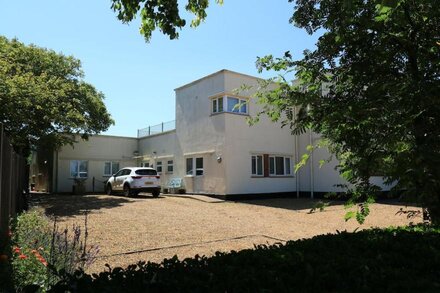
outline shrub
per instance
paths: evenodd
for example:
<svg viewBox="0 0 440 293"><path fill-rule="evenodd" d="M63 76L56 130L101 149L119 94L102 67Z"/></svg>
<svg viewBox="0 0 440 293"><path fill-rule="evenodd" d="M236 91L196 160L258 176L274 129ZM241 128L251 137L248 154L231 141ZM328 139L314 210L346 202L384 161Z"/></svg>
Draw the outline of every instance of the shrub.
<svg viewBox="0 0 440 293"><path fill-rule="evenodd" d="M89 275L80 270L71 275L65 275L63 279L50 289L54 292L62 291L83 292L251 292L320 292L387 291L440 292L440 229L422 226L403 228L375 229L352 233L343 232L333 235L323 235L312 238L268 246L262 245L238 252L222 253L217 252L213 257L197 256L180 261L177 257L166 259L161 263L141 262L124 268L111 268L98 274Z"/></svg>
<svg viewBox="0 0 440 293"><path fill-rule="evenodd" d="M84 268L92 262L98 251L98 248L94 246L87 247L86 243L87 239L87 226L85 225L86 230L83 237L81 237L81 228L75 224L72 228L72 234L66 228L60 232L56 219L52 222L49 218L45 216L42 209L34 209L18 216L15 221L13 227L14 231L12 240L13 244L12 250L13 256L12 264L14 285L18 291L24 288L40 288L44 291L48 289L50 285L59 281L59 272L73 273L77 268Z"/></svg>
<svg viewBox="0 0 440 293"><path fill-rule="evenodd" d="M5 231L0 230L0 292L7 291L12 291L12 287L11 278L12 274L11 257L10 238L12 234L9 229Z"/></svg>

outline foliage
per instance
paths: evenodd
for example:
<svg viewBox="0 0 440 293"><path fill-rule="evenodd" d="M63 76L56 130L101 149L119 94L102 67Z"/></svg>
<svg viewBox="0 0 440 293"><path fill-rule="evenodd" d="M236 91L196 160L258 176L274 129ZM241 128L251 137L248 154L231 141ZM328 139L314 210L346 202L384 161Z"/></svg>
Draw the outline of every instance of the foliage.
<svg viewBox="0 0 440 293"><path fill-rule="evenodd" d="M12 234L10 230L6 231L0 230L0 292L7 291L5 292L12 291L12 283L11 281L12 277L11 254L11 249L10 242Z"/></svg>
<svg viewBox="0 0 440 293"><path fill-rule="evenodd" d="M150 0L112 0L112 8L117 14L118 19L125 23L128 23L132 21L140 14L141 20L140 32L148 43L150 41L153 31L157 28L164 34L169 36L170 39L177 39L180 34L176 31L186 26L186 20L180 17L182 12L179 9L179 5L177 0L158 1ZM184 10L194 15L195 17L191 22L191 27L197 27L207 16L206 11L209 5L209 0L188 0ZM216 3L222 4L224 0L216 0Z"/></svg>
<svg viewBox="0 0 440 293"><path fill-rule="evenodd" d="M51 289L55 292L70 290L76 292L224 292L244 291L249 292L319 292L323 291L336 292L369 292L373 290L396 292L400 290L418 292L432 292L440 290L439 272L440 258L440 229L424 226L402 228L374 229L353 233L341 232L334 235L323 235L312 238L268 246L264 245L238 252L223 253L217 252L213 257L197 256L180 261L177 257L166 259L161 263L142 262L123 268L111 268L98 274L89 275L80 270L73 275L67 276Z"/></svg>
<svg viewBox="0 0 440 293"><path fill-rule="evenodd" d="M73 273L76 269L86 267L92 263L99 249L95 246L87 247L86 243L87 239L87 222L84 236L81 238L81 227L73 225L73 233L69 234L68 229L60 231L56 222L53 222L45 216L42 210L35 209L18 216L14 224L14 232L12 240L13 244L12 250L13 256L12 260L14 284L17 290L28 289L32 287L40 288L44 290L48 289L50 285L56 283L59 279L58 275L60 271L68 273Z"/></svg>
<svg viewBox="0 0 440 293"><path fill-rule="evenodd" d="M5 129L17 150L26 151L32 145L58 146L67 143L71 143L74 138L70 133L80 133L85 138L90 135L106 130L113 122L103 102L104 95L89 84L84 81L80 61L70 56L65 56L56 52L31 45L26 45L15 39L10 40L0 35L0 105L0 122L4 124Z"/></svg>
<svg viewBox="0 0 440 293"><path fill-rule="evenodd" d="M283 124L291 127L296 134L302 133L307 129L311 129L328 141L328 146L340 162L338 169L352 187L348 191L354 200L361 203L362 212L356 214L361 221L368 213L368 200L377 195L379 188L370 183L371 176L383 176L387 183L397 183L393 191L402 191L404 196L415 198L428 208L432 221L440 223L440 126L439 122L440 104L439 94L440 86L440 12L437 1L431 0L418 1L414 0L374 1L342 0L297 0L294 14L290 21L311 34L317 32L322 33L315 51L304 51L304 59L294 60L289 52L279 59L269 55L257 60L258 69L280 71L279 76L270 81L278 82L279 88L267 92L261 91L257 96L264 105L264 112L275 120L282 120ZM298 80L293 84L286 78L293 70ZM283 121L281 113L286 113ZM295 116L292 109L298 111Z"/></svg>

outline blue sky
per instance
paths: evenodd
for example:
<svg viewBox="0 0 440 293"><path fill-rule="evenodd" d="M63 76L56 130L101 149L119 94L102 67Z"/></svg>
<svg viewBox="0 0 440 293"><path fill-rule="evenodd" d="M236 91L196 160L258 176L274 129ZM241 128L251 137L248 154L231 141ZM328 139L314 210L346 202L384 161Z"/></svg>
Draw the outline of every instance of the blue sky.
<svg viewBox="0 0 440 293"><path fill-rule="evenodd" d="M0 0L0 34L10 38L16 37L22 42L52 49L67 55L72 55L81 60L86 80L106 95L105 104L116 123L104 134L128 136L136 136L137 129L175 119L174 89L185 84L221 69L227 69L261 77L270 77L269 72L259 76L255 66L256 57L271 54L278 57L288 50L297 58L301 57L303 49L313 49L317 36L311 36L289 23L295 5L285 0L224 0L222 7L212 1L206 21L196 29L186 28L180 32L180 39L170 40L158 32L154 33L150 43L146 43L138 31L138 21L125 25L118 21L114 12L110 8L111 0L94 1L78 0L73 1L61 0L20 1ZM184 1L180 1L182 9Z"/></svg>

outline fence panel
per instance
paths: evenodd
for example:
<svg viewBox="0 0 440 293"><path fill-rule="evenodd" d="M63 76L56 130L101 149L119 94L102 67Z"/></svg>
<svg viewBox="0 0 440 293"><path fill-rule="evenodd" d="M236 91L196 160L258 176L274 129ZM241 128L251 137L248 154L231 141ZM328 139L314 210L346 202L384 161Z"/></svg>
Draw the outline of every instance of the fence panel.
<svg viewBox="0 0 440 293"><path fill-rule="evenodd" d="M0 124L0 232L2 233L7 230L10 217L14 216L25 208L25 194L28 189L28 176L26 160L24 157L16 153L11 145L10 141L5 135L2 124Z"/></svg>

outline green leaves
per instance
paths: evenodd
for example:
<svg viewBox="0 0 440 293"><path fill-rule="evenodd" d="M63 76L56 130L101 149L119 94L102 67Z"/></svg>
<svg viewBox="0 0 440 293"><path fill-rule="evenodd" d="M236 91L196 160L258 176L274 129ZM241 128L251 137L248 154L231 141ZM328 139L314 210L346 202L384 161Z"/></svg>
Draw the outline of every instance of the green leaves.
<svg viewBox="0 0 440 293"><path fill-rule="evenodd" d="M55 147L72 141L72 137L67 134L72 133L81 133L86 136L106 130L113 122L103 103L104 95L82 80L83 75L80 65L80 61L70 56L65 56L46 49L39 48L33 45L27 46L16 40L9 40L0 36L0 99L2 106L0 110L0 120L4 125L16 148L23 151L28 150L31 145L44 144Z"/></svg>
<svg viewBox="0 0 440 293"><path fill-rule="evenodd" d="M147 43L151 40L152 34L157 28L164 34L169 36L170 39L177 39L179 36L178 29L181 29L186 26L186 20L181 18L182 11L179 8L177 0L164 0L160 1L146 0L136 1L138 0L112 0L112 4L111 7L117 14L118 19L124 23L128 23L132 21L140 14L141 18L140 32L144 37ZM199 26L207 17L206 11L209 5L209 0L188 0L184 10L194 15L190 25L192 28ZM215 2L220 5L223 5L223 0L216 0Z"/></svg>

